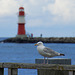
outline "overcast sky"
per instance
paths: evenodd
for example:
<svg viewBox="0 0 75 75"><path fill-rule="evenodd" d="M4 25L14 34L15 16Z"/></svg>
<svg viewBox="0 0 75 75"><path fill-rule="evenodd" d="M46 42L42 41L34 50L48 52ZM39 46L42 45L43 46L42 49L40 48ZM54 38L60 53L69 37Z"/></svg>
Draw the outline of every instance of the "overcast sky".
<svg viewBox="0 0 75 75"><path fill-rule="evenodd" d="M26 32L30 34L30 33L34 33L32 34L36 37L40 36L40 34L43 34L43 37L75 37L75 0L0 0L0 37L15 37L17 34L18 26L17 21L18 23L18 11L19 7L23 6L25 9L26 17L25 15L26 24L25 26Z"/></svg>

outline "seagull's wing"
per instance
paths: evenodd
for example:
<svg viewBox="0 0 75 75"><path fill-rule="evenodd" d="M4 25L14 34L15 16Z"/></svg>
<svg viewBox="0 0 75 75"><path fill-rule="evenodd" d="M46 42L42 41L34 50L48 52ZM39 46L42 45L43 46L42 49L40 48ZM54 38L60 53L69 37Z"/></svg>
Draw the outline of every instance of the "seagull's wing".
<svg viewBox="0 0 75 75"><path fill-rule="evenodd" d="M61 54L49 48L45 47L43 50L43 51L52 55L57 56Z"/></svg>

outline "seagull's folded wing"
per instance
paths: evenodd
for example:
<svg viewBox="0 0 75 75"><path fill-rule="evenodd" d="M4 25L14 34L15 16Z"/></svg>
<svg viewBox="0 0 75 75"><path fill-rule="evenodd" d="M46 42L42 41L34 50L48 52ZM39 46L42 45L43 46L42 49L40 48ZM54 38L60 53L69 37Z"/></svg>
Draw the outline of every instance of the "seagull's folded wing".
<svg viewBox="0 0 75 75"><path fill-rule="evenodd" d="M49 48L45 47L43 50L44 52L49 53L52 55L57 56L61 54Z"/></svg>

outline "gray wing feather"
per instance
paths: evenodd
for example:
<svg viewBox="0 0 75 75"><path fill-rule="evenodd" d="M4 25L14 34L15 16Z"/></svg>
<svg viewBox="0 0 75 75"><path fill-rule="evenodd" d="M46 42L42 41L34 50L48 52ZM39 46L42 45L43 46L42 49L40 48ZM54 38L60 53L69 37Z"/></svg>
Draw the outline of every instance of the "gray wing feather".
<svg viewBox="0 0 75 75"><path fill-rule="evenodd" d="M49 48L45 47L43 51L47 53L50 53L52 55L59 55L59 53Z"/></svg>

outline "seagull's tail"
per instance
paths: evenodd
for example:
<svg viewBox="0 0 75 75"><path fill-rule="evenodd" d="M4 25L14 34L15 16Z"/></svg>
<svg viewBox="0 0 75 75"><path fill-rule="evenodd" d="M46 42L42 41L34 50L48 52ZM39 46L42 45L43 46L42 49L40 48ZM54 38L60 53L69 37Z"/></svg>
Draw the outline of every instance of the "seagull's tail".
<svg viewBox="0 0 75 75"><path fill-rule="evenodd" d="M60 56L65 56L65 54L60 54Z"/></svg>

